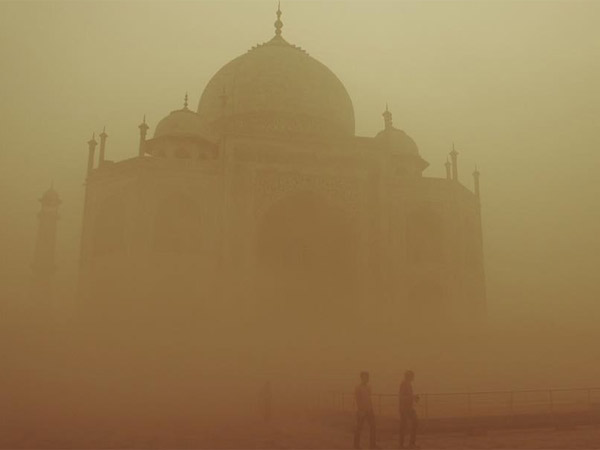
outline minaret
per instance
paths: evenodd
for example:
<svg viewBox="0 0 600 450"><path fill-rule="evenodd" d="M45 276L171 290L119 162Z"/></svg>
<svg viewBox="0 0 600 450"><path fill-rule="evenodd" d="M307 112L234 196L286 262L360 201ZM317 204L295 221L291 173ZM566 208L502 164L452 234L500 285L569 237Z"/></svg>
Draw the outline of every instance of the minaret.
<svg viewBox="0 0 600 450"><path fill-rule="evenodd" d="M102 166L105 160L105 154L106 140L108 136L105 131L105 127L104 127L102 132L100 135L100 140L99 161L99 167Z"/></svg>
<svg viewBox="0 0 600 450"><path fill-rule="evenodd" d="M146 116L144 115L143 121L138 127L140 131L139 148L139 156L142 157L144 156L145 148L145 144L147 132L149 128L149 127L146 123Z"/></svg>
<svg viewBox="0 0 600 450"><path fill-rule="evenodd" d="M477 166L475 166L475 169L473 173L474 185L474 192L477 198L480 199L480 173L478 170Z"/></svg>
<svg viewBox="0 0 600 450"><path fill-rule="evenodd" d="M387 102L386 104L386 108L383 114L382 115L384 119L384 129L387 130L391 130L393 127L392 117L392 113L389 110Z"/></svg>
<svg viewBox="0 0 600 450"><path fill-rule="evenodd" d="M451 174L451 166L452 166L448 158L447 159L445 163L446 174L446 178L447 180L451 180L452 175Z"/></svg>
<svg viewBox="0 0 600 450"><path fill-rule="evenodd" d="M94 133L91 140L89 141L88 142L88 156L87 175L89 176L94 168L94 164L95 150L97 143L95 139L95 133Z"/></svg>
<svg viewBox="0 0 600 450"><path fill-rule="evenodd" d="M452 177L453 181L458 182L458 172L457 157L459 153L455 150L455 147L453 142L452 146L452 150L450 153L451 158L452 162Z"/></svg>
<svg viewBox="0 0 600 450"><path fill-rule="evenodd" d="M38 226L34 257L32 265L33 278L32 281L32 294L33 300L45 301L50 299L52 294L52 287L53 275L55 271L55 254L58 213L58 208L61 203L58 193L51 186L39 200L41 204L41 209L38 215L39 222Z"/></svg>

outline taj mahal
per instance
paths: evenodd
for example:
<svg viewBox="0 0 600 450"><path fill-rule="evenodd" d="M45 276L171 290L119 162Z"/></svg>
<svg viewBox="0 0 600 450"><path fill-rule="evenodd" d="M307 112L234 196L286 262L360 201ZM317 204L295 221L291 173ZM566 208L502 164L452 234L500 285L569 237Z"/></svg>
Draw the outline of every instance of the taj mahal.
<svg viewBox="0 0 600 450"><path fill-rule="evenodd" d="M108 161L106 132L90 140L82 226L77 297L81 312L116 322L130 318L151 323L156 318L182 326L192 323L214 328L252 326L268 331L270 325L290 332L331 327L378 326L409 316L413 322L476 322L485 315L485 289L478 171L473 172L473 191L459 182L458 152L452 147L443 179L425 176L428 165L411 137L393 124L392 112L385 107L381 130L374 137L356 136L353 103L339 77L301 48L286 41L279 9L273 37L222 66L205 86L196 109L189 105L187 93L182 107L167 114L153 128L144 120L139 127L139 146L128 160ZM55 216L61 200L53 189L44 196L34 270L40 283L48 283L56 229Z"/></svg>

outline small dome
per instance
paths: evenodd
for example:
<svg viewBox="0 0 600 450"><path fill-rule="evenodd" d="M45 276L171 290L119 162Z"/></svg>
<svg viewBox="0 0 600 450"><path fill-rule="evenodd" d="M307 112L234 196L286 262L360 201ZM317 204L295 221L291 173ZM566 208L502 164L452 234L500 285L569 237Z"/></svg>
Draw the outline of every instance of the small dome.
<svg viewBox="0 0 600 450"><path fill-rule="evenodd" d="M394 127L392 120L392 115L386 104L386 109L382 115L384 119L384 129L376 135L376 139L383 143L388 148L398 153L405 155L410 155L419 156L418 148L414 140L403 131Z"/></svg>
<svg viewBox="0 0 600 450"><path fill-rule="evenodd" d="M355 131L354 112L352 102L344 86L332 71L298 47L289 44L278 34L267 43L255 47L227 64L214 75L207 85L200 99L198 110L207 123L219 129L233 130L248 133L269 134L278 133L325 136L353 136Z"/></svg>
<svg viewBox="0 0 600 450"><path fill-rule="evenodd" d="M202 121L199 114L190 110L186 106L182 109L173 111L159 122L156 127L154 134L154 138L166 136L197 136L209 139L210 133L206 126L204 121Z"/></svg>
<svg viewBox="0 0 600 450"><path fill-rule="evenodd" d="M419 150L414 140L402 130L392 127L391 128L383 130L376 135L376 138L382 142L392 150L407 155L419 155Z"/></svg>

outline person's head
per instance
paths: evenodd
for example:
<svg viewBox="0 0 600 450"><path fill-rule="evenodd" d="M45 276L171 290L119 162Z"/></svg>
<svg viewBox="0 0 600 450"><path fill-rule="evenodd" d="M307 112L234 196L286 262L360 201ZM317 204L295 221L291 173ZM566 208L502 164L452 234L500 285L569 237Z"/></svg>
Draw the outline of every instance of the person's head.
<svg viewBox="0 0 600 450"><path fill-rule="evenodd" d="M415 376L414 372L411 370L407 370L404 375L404 379L409 382L413 381Z"/></svg>
<svg viewBox="0 0 600 450"><path fill-rule="evenodd" d="M361 382L365 384L368 383L369 379L369 373L366 371L362 371L360 374L360 376Z"/></svg>

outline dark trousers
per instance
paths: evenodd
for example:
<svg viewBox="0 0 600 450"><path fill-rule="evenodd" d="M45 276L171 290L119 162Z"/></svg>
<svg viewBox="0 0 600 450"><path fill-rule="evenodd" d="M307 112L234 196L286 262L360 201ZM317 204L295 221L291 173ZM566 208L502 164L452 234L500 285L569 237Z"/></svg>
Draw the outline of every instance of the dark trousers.
<svg viewBox="0 0 600 450"><path fill-rule="evenodd" d="M373 411L358 411L357 414L357 421L354 438L354 447L357 448L360 446L360 438L363 425L365 421L369 424L369 429L370 445L371 449L376 447L376 434L375 417Z"/></svg>
<svg viewBox="0 0 600 450"><path fill-rule="evenodd" d="M400 416L399 443L402 448L404 444L404 438L407 426L409 426L410 421L410 440L409 445L414 447L416 440L416 436L418 425L418 418L413 407L409 409L403 410L400 411Z"/></svg>

